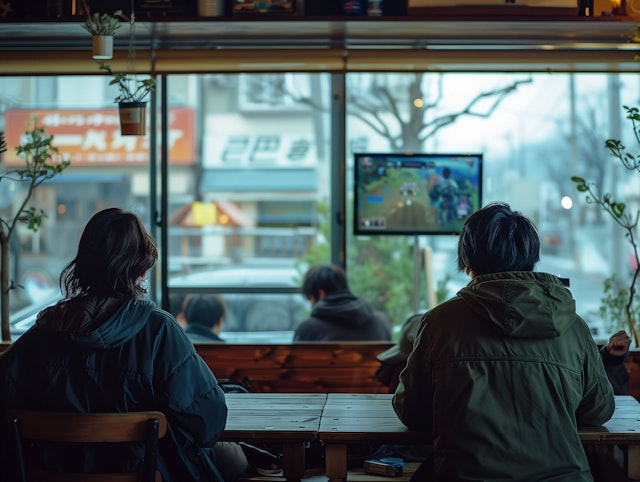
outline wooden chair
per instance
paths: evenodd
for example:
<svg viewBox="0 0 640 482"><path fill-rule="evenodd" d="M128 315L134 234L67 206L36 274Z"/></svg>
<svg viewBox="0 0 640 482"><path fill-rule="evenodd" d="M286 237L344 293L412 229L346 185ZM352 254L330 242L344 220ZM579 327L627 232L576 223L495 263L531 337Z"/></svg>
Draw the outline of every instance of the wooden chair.
<svg viewBox="0 0 640 482"><path fill-rule="evenodd" d="M162 482L162 477L156 469L156 463L158 451L158 440L166 434L167 425L164 413L155 411L120 413L93 413L89 414L73 413L45 412L25 410L8 410L7 417L15 443L19 480L23 482ZM139 472L115 473L63 473L56 471L46 471L27 467L23 451L25 444L32 441L91 444L109 442L120 443L145 442L144 469Z"/></svg>

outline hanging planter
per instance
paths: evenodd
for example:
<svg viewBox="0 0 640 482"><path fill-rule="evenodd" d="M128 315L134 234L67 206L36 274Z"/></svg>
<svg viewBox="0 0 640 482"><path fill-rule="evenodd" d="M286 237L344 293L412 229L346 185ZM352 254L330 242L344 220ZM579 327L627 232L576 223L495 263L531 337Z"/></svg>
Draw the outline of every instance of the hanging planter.
<svg viewBox="0 0 640 482"><path fill-rule="evenodd" d="M135 51L134 44L135 18L133 11L129 20L129 38L128 69L127 73L114 73L109 65L105 64L103 60L98 60L99 69L105 71L113 77L108 85L117 85L119 93L114 100L118 104L120 117L121 135L129 135L142 136L146 135L146 99L151 91L155 91L156 81L153 76L138 76L135 71Z"/></svg>
<svg viewBox="0 0 640 482"><path fill-rule="evenodd" d="M119 102L119 114L121 131L121 135L143 136L146 135L146 102L142 101L137 102Z"/></svg>
<svg viewBox="0 0 640 482"><path fill-rule="evenodd" d="M93 50L92 57L95 59L111 59L113 56L113 36L100 36L93 36Z"/></svg>
<svg viewBox="0 0 640 482"><path fill-rule="evenodd" d="M120 22L116 17L109 14L94 13L88 17L83 26L92 36L93 44L93 50L92 57L98 60L111 59L113 56L113 40L115 33L120 27ZM114 15L121 15L121 11L117 11Z"/></svg>

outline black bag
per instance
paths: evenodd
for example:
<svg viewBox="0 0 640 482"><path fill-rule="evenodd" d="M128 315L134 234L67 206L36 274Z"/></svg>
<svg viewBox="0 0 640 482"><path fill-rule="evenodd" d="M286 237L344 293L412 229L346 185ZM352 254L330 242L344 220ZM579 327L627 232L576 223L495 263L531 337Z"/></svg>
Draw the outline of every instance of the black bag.
<svg viewBox="0 0 640 482"><path fill-rule="evenodd" d="M267 448L263 448L252 445L245 442L238 442L251 466L258 469L263 469L272 470L278 468L282 468L282 455L274 453ZM219 379L218 384L225 393L249 393L252 386L251 380L247 377L240 383L227 379Z"/></svg>
<svg viewBox="0 0 640 482"><path fill-rule="evenodd" d="M218 384L222 390L226 393L249 393L252 386L251 380L247 377L240 383L238 383L228 379L219 379Z"/></svg>

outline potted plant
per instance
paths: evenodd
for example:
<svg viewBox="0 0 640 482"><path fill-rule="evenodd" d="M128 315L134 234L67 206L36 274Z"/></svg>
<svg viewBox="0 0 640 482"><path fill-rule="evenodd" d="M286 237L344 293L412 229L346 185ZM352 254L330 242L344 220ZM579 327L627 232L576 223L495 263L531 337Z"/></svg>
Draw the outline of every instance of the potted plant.
<svg viewBox="0 0 640 482"><path fill-rule="evenodd" d="M640 310L636 302L636 285L640 276L640 256L636 236L636 232L640 218L640 209L631 212L625 202L617 199L610 193L601 191L595 183L589 181L575 175L572 180L576 185L578 191L586 194L587 203L595 204L605 211L622 230L631 248L631 263L629 281L625 286L624 281L613 275L604 281L604 293L599 311L601 315L606 317L612 326L623 327L628 330L636 346L640 346ZM605 146L608 150L623 166L626 170L640 173L640 155L635 155L628 152L620 140L610 139L605 141ZM640 112L638 108L625 106L626 118L631 122L635 139L640 145Z"/></svg>
<svg viewBox="0 0 640 482"><path fill-rule="evenodd" d="M2 341L10 341L10 292L18 286L10 277L10 242L19 222L25 223L30 230L37 231L46 215L43 211L27 205L35 189L45 181L63 172L70 163L66 161L56 162L54 158L58 152L57 148L52 145L53 136L46 134L45 129L37 126L37 119L32 118L22 139L22 144L16 147L16 154L25 161L25 165L18 169L6 171L0 175L0 181L4 179L17 181L27 187L23 198L14 204L15 208L9 216L0 218L0 320L2 336ZM0 133L0 152L6 151L7 147L4 134Z"/></svg>
<svg viewBox="0 0 640 482"><path fill-rule="evenodd" d="M98 61L100 70L106 70L113 78L108 85L115 85L119 88L119 93L114 100L118 105L119 109L121 132L122 135L137 135L141 136L146 134L146 99L149 93L155 89L156 81L153 77L140 78L134 73L114 73L110 65L106 64L102 61Z"/></svg>
<svg viewBox="0 0 640 482"><path fill-rule="evenodd" d="M116 16L122 13L120 10L113 15L105 13L94 13L87 18L83 27L92 35L93 43L93 59L111 59L113 56L113 39L116 32L120 27L120 21Z"/></svg>
<svg viewBox="0 0 640 482"><path fill-rule="evenodd" d="M119 93L113 100L118 103L121 129L121 135L136 135L141 136L146 134L146 100L150 92L154 91L156 84L155 78L151 76L139 77L135 71L135 47L134 42L135 20L133 11L129 19L129 34L128 67L127 72L113 72L112 68L102 60L98 60L99 69L103 70L113 77L109 84L118 87Z"/></svg>

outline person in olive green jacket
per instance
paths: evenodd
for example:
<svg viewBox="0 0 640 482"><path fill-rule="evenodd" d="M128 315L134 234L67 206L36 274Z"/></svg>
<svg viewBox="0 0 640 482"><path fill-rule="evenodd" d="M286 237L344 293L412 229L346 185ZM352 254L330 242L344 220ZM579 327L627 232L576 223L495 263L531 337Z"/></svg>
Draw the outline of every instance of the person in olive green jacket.
<svg viewBox="0 0 640 482"><path fill-rule="evenodd" d="M427 439L433 442L434 455L412 476L414 481L582 481L593 481L585 452L577 431L578 426L598 426L609 420L614 411L614 395L587 323L576 314L574 299L556 275L532 271L539 260L540 238L532 222L503 203L491 203L468 218L460 234L458 248L458 267L472 277L472 281L453 298L435 307L425 314L393 398L394 408L401 421L411 429L428 431Z"/></svg>

